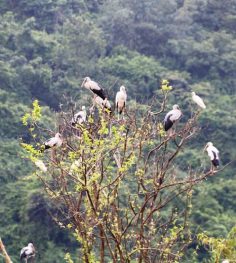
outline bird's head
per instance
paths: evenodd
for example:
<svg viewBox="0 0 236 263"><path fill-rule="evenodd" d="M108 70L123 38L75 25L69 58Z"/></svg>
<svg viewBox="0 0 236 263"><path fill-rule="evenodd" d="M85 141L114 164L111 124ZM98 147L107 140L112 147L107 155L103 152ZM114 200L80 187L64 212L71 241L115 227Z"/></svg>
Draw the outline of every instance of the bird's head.
<svg viewBox="0 0 236 263"><path fill-rule="evenodd" d="M208 146L206 147L213 146L213 143L212 142L209 142L205 145Z"/></svg>
<svg viewBox="0 0 236 263"><path fill-rule="evenodd" d="M126 92L126 90L125 86L122 85L120 88L120 91Z"/></svg>
<svg viewBox="0 0 236 263"><path fill-rule="evenodd" d="M61 140L62 136L60 133L56 133L55 136L56 138L60 138Z"/></svg>
<svg viewBox="0 0 236 263"><path fill-rule="evenodd" d="M85 77L81 85L82 88L86 82L87 82L92 80L88 77Z"/></svg>
<svg viewBox="0 0 236 263"><path fill-rule="evenodd" d="M85 111L86 109L86 107L84 106L82 106L82 110Z"/></svg>
<svg viewBox="0 0 236 263"><path fill-rule="evenodd" d="M33 243L29 243L28 246L33 248L33 246L34 248Z"/></svg>
<svg viewBox="0 0 236 263"><path fill-rule="evenodd" d="M204 148L205 149L202 151L206 151L206 150L209 146L213 146L213 143L212 142L208 142Z"/></svg>
<svg viewBox="0 0 236 263"><path fill-rule="evenodd" d="M179 107L176 103L174 106L173 104L173 110L174 110L178 109L179 111Z"/></svg>
<svg viewBox="0 0 236 263"><path fill-rule="evenodd" d="M192 96L195 96L197 94L195 92L191 92Z"/></svg>

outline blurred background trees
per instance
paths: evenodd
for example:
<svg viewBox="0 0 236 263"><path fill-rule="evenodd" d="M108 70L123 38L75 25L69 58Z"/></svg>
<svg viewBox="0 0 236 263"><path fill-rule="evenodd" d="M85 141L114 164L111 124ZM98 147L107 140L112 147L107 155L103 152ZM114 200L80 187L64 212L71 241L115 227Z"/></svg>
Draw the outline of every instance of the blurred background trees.
<svg viewBox="0 0 236 263"><path fill-rule="evenodd" d="M220 150L223 164L236 159L236 142L235 131L236 127L235 92L236 77L235 72L236 43L235 39L236 17L236 3L232 0L223 1L203 0L184 1L180 0L139 0L89 1L79 0L9 1L3 0L0 4L0 103L1 133L0 162L1 171L0 178L0 192L2 200L0 208L2 223L0 227L3 241L15 261L18 257L17 251L26 244L32 235L37 236L40 244L39 262L62 262L68 247L76 249L75 242L52 222L53 232L39 219L37 228L30 218L32 212L30 208L31 200L36 200L42 208L42 214L46 218L51 209L40 190L39 184L32 178L31 182L24 183L24 178L32 173L34 169L27 161L21 158L21 150L19 146L19 138L29 141L29 134L21 125L20 117L28 110L32 100L38 99L43 107L48 125L56 129L51 119L63 107L68 107L68 98L75 100L78 108L82 105L90 106L88 98L80 87L83 77L90 76L107 88L111 101L121 84L126 85L131 103L143 103L157 93L161 78L167 78L174 88L167 106L168 110L176 102L186 111L183 121L189 117L187 112L191 112L194 106L190 102L190 91L193 90L203 96L207 106L200 119L201 132L198 138L188 146L189 153L180 153L178 167L183 174L188 167L197 167L202 160L197 153L207 141L213 141ZM235 201L234 192L236 163L234 161L227 169L197 188L193 195L192 225L195 232L207 231L210 236L224 238L235 224ZM206 258L206 251L201 247L199 255L193 260L201 262ZM196 248L196 243L189 250Z"/></svg>

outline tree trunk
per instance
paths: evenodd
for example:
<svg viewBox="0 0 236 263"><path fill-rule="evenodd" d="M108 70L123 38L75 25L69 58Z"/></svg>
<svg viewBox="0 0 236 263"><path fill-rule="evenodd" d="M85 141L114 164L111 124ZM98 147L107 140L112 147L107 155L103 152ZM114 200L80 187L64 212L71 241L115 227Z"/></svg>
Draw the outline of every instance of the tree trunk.
<svg viewBox="0 0 236 263"><path fill-rule="evenodd" d="M5 262L8 263L13 263L10 258L8 254L2 241L0 237L0 253L2 253L5 259Z"/></svg>

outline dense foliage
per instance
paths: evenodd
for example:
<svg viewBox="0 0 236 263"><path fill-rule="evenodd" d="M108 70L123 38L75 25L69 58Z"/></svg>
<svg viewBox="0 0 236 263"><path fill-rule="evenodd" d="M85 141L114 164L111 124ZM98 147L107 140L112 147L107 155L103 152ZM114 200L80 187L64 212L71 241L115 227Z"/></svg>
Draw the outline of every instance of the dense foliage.
<svg viewBox="0 0 236 263"><path fill-rule="evenodd" d="M3 0L0 4L0 103L1 133L0 162L1 171L0 180L0 195L2 200L0 208L1 223L0 228L1 236L14 262L18 260L19 249L34 237L39 252L37 261L43 263L64 262L64 255L70 248L74 253L77 245L68 233L58 228L49 215L53 213L53 207L41 191L41 186L31 174L34 169L23 157L18 143L22 140L28 142L31 138L21 123L21 117L28 111L33 100L38 99L43 106L44 126L57 129L51 118L57 118L58 110L70 107L70 100L76 101L78 109L83 105L90 106L91 102L87 92L80 87L83 78L88 75L106 87L112 101L121 83L127 87L129 103L144 103L154 95L159 87L161 78L167 78L173 87L167 107L177 102L184 112L183 121L187 119L195 107L190 100L190 91L193 90L204 97L207 107L200 119L201 133L188 147L189 151L180 153L178 166L183 172L190 167L197 168L205 159L199 153L207 141L213 141L220 150L222 166L232 160L232 164L215 177L210 178L206 184L199 185L193 195L192 226L194 234L205 230L211 237L226 238L230 230L235 224L235 183L236 129L235 90L236 78L235 74L236 60L236 5L235 1L193 0L189 1L175 0L132 0L94 1L77 0L11 1ZM197 263L207 259L206 252L201 246L198 255L194 256ZM193 256L192 252L197 246L197 240L189 249L189 254L186 258L186 262Z"/></svg>

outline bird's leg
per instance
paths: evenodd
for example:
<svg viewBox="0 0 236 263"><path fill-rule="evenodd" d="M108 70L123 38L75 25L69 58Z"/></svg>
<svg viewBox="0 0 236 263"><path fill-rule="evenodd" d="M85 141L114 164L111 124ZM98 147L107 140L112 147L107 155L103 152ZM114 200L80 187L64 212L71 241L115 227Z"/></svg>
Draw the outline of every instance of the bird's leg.
<svg viewBox="0 0 236 263"><path fill-rule="evenodd" d="M91 107L90 107L89 111L91 115L93 114L94 110L94 105Z"/></svg>
<svg viewBox="0 0 236 263"><path fill-rule="evenodd" d="M214 167L212 163L211 162L211 167L210 172L211 174L214 173Z"/></svg>
<svg viewBox="0 0 236 263"><path fill-rule="evenodd" d="M96 104L95 100L96 96L94 96L93 101L92 107L90 107L89 111L91 115L93 114L95 105Z"/></svg>
<svg viewBox="0 0 236 263"><path fill-rule="evenodd" d="M125 108L124 108L122 112L122 119L125 120L124 114Z"/></svg>
<svg viewBox="0 0 236 263"><path fill-rule="evenodd" d="M176 132L172 129L174 128L170 128L167 132L167 136L170 137L172 137L175 133Z"/></svg>
<svg viewBox="0 0 236 263"><path fill-rule="evenodd" d="M114 156L114 158L116 162L118 168L121 168L121 161L120 154L118 149L116 149L116 150L113 156Z"/></svg>
<svg viewBox="0 0 236 263"><path fill-rule="evenodd" d="M176 132L177 122L174 122L173 126L172 135L170 136L173 136Z"/></svg>
<svg viewBox="0 0 236 263"><path fill-rule="evenodd" d="M111 127L112 125L110 121L109 128L109 137L111 137L111 131L112 131Z"/></svg>
<svg viewBox="0 0 236 263"><path fill-rule="evenodd" d="M51 150L51 160L54 162L56 162L56 149L52 147Z"/></svg>

